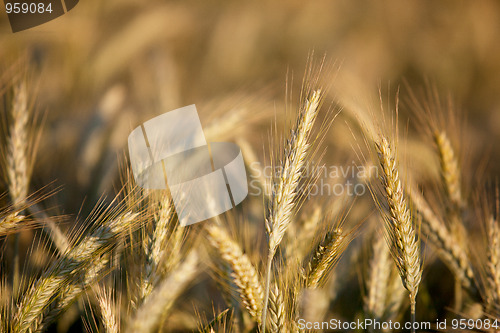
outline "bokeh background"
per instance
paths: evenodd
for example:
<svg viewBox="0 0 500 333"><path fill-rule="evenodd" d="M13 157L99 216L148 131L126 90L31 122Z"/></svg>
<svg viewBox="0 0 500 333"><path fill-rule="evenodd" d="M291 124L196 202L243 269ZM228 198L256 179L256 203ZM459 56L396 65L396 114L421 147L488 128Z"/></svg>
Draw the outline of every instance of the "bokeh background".
<svg viewBox="0 0 500 333"><path fill-rule="evenodd" d="M289 112L298 100L303 74L313 51L316 62L324 59L328 65L321 77L331 109L343 111L326 134L325 145L332 154L325 154L325 161L331 165L351 163L354 155L351 129L357 108L376 109L379 87L388 90L388 100L394 102L395 91L401 90L400 127L416 160L408 165L418 176L427 177L423 166L433 165L429 179L436 179L438 163L426 163L432 158L432 146L421 140L406 102L411 87L417 92L431 84L443 97L451 96L463 121L461 130L450 134L457 146L466 150L460 154L471 187L480 186L483 181L496 179L500 172L500 18L500 1L321 1L236 1L82 0L74 9L64 16L36 28L12 34L4 9L0 10L0 76L10 77L9 71L25 71L31 79L35 114L40 115L36 125L43 129L32 179L32 189L58 190L41 205L55 214L86 215L103 196L111 197L119 185L120 172L126 158L127 138L132 129L154 116L185 105L196 103L208 141L235 141L244 138L252 144L260 161L269 160L269 137L274 121L281 126L295 116ZM368 213L353 211L354 219L366 217ZM429 284L442 275L429 273ZM444 296L450 295L452 290L442 290ZM479 169L481 177L474 181ZM1 193L7 189L2 183Z"/></svg>
<svg viewBox="0 0 500 333"><path fill-rule="evenodd" d="M499 151L500 127L500 4L496 1L383 1L259 1L249 2L227 1L161 1L111 0L103 2L86 0L66 15L36 28L12 34L4 10L0 11L0 65L4 70L21 58L28 58L29 69L37 79L36 111L46 114L45 129L34 179L44 184L51 180L72 190L57 200L75 202L65 206L75 212L85 195L92 202L111 187L116 176L117 158L123 155L129 131L145 120L172 109L190 104L197 104L205 125L218 113L223 114L234 108L244 108L246 113L262 115L257 122L267 124L283 109L286 82L299 87L311 50L320 59L324 54L327 62L337 64L329 76L336 87L335 98L345 92L356 99L364 99L367 93L376 93L379 86L391 85L393 92L404 80L412 87L419 90L427 79L444 95L450 94L465 115L473 143L472 151L481 151L490 161L490 171L493 176L500 172ZM229 126L228 136L255 129L235 121L240 128ZM401 85L401 97L405 96L405 85ZM218 140L222 134L215 131L214 136Z"/></svg>

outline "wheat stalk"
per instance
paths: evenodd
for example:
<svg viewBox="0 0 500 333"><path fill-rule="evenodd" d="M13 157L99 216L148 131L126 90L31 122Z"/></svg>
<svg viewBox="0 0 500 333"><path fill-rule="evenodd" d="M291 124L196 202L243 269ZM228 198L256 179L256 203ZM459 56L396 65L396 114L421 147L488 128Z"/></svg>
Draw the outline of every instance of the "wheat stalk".
<svg viewBox="0 0 500 333"><path fill-rule="evenodd" d="M317 288L322 284L331 268L337 263L347 244L346 237L341 229L338 229L332 232L327 232L323 239L316 247L311 258L307 264L306 281L306 286L309 288Z"/></svg>
<svg viewBox="0 0 500 333"><path fill-rule="evenodd" d="M406 295L406 290L403 285L400 277L396 267L392 264L392 268L388 283L387 292L387 300L386 309L384 315L384 320L395 320L400 312Z"/></svg>
<svg viewBox="0 0 500 333"><path fill-rule="evenodd" d="M43 321L45 309L54 301L54 297L68 284L72 283L80 277L85 275L93 259L108 251L114 243L115 238L129 228L138 214L127 213L114 219L109 220L105 220L89 235L84 237L81 242L72 248L65 254L51 265L31 287L28 291L22 298L19 304L18 311L14 319L13 332L34 332L38 330Z"/></svg>
<svg viewBox="0 0 500 333"><path fill-rule="evenodd" d="M261 320L263 333L265 333L265 326L271 276L271 270L272 262L278 246L283 238L286 230L291 222L292 213L295 205L294 201L297 195L296 191L310 143L308 142L311 131L317 115L322 94L320 90L315 90L300 111L295 126L292 130L285 149L280 172L277 183L273 187L268 214L266 221L266 227L269 237L269 248L266 272L266 282L263 311Z"/></svg>
<svg viewBox="0 0 500 333"><path fill-rule="evenodd" d="M388 247L383 237L375 237L373 242L372 257L369 263L368 269L369 275L367 283L367 295L365 298L365 312L369 314L372 318L379 320L383 318L386 309L388 293L388 284L390 279L392 267L390 252Z"/></svg>
<svg viewBox="0 0 500 333"><path fill-rule="evenodd" d="M11 213L6 216L1 218L0 221L0 236L5 236L17 231L19 228L19 224L23 221L25 220L25 216L21 215L18 213Z"/></svg>
<svg viewBox="0 0 500 333"><path fill-rule="evenodd" d="M376 144L376 147L382 172L381 180L389 208L389 215L385 218L386 232L388 239L391 252L405 287L409 293L411 309L412 323L415 323L415 304L422 273L421 267L420 250L420 246L412 221L399 176L396 159L386 138L382 137Z"/></svg>
<svg viewBox="0 0 500 333"><path fill-rule="evenodd" d="M460 179L461 174L458 161L450 141L445 131L436 131L434 134L434 139L436 143L440 162L441 171L441 175L445 189L446 194L451 204L451 209L448 209L447 219L450 221L451 232L462 248L467 248L467 235L462 222L462 213L465 203L462 193ZM461 282L458 278L455 282L455 309L460 310L462 302L462 295Z"/></svg>
<svg viewBox="0 0 500 333"><path fill-rule="evenodd" d="M163 281L162 281L144 301L144 302L137 310L134 316L127 327L127 332L142 332L144 333L153 332L159 324L162 317L169 312L175 301L178 298L198 272L199 260L198 254L196 250L192 250L187 256L185 260Z"/></svg>
<svg viewBox="0 0 500 333"><path fill-rule="evenodd" d="M7 175L8 179L10 196L16 207L24 204L28 193L29 179L28 142L28 122L29 118L28 101L28 94L26 84L23 80L14 89L14 98L11 111L13 123L10 129L10 134L8 139L7 158Z"/></svg>
<svg viewBox="0 0 500 333"><path fill-rule="evenodd" d="M463 206L464 202L461 189L460 180L460 168L450 141L445 131L435 133L435 141L437 146L441 168L441 173L443 181L445 185L446 192L451 202L456 209L459 209Z"/></svg>
<svg viewBox="0 0 500 333"><path fill-rule="evenodd" d="M241 299L248 312L255 321L259 323L261 319L263 294L262 288L257 271L246 255L242 252L241 248L227 233L222 227L215 225L211 225L206 227L207 232L208 230L209 241L213 248L216 249L221 259L229 265L232 271L231 275L238 290Z"/></svg>
<svg viewBox="0 0 500 333"><path fill-rule="evenodd" d="M116 315L116 309L112 299L112 293L111 288L108 292L102 285L97 287L96 295L101 314L103 324L106 332L109 333L119 333L119 323L118 319Z"/></svg>
<svg viewBox="0 0 500 333"><path fill-rule="evenodd" d="M281 241L288 226L291 222L291 218L294 206L294 200L297 194L296 190L302 171L306 156L310 143L308 142L311 131L316 118L321 97L321 92L318 90L313 92L310 98L306 101L305 105L300 112L294 129L292 129L291 134L284 152L282 167L279 175L278 183L274 186L271 199L268 216L266 220L266 228L269 234L269 245L270 253L274 253Z"/></svg>
<svg viewBox="0 0 500 333"><path fill-rule="evenodd" d="M494 217L490 217L488 227L488 243L487 260L486 271L488 290L488 301L491 305L500 303L500 229L498 221Z"/></svg>
<svg viewBox="0 0 500 333"><path fill-rule="evenodd" d="M439 257L449 268L460 282L463 287L468 290L471 296L478 297L478 289L476 283L475 277L469 256L460 244L459 240L448 229L438 216L436 216L423 196L414 186L408 193L412 203L420 216L422 231L428 238L433 247L437 249Z"/></svg>
<svg viewBox="0 0 500 333"><path fill-rule="evenodd" d="M81 274L81 276L70 282L61 286L56 299L51 302L45 310L43 315L42 322L38 331L42 331L46 329L71 305L81 296L83 292L97 282L102 275L105 268L109 261L110 255L109 253L105 253L98 256L90 262L85 272Z"/></svg>
<svg viewBox="0 0 500 333"><path fill-rule="evenodd" d="M276 283L274 283L272 288L270 291L270 309L269 307L270 313L270 328L271 332L276 333L281 332L285 327L285 305L283 296L281 291Z"/></svg>
<svg viewBox="0 0 500 333"><path fill-rule="evenodd" d="M7 151L6 162L9 193L15 208L19 210L25 203L28 192L29 183L28 158L28 121L29 117L28 102L28 91L24 80L14 87L14 99L12 104L11 113L13 122L11 126L7 144ZM19 234L15 235L13 266L12 281L13 285L13 289L16 294L19 288Z"/></svg>
<svg viewBox="0 0 500 333"><path fill-rule="evenodd" d="M27 207L30 211L34 209L35 203L29 203L28 207L25 206L28 193L33 161L37 138L31 135L29 125L30 112L28 102L28 90L27 83L22 79L19 84L14 87L14 98L11 109L12 123L7 143L6 166L10 197L14 204L15 209L21 211ZM55 223L47 218L45 224L48 228L48 233L56 246L63 252L67 249L68 242L64 235ZM8 226L11 230L13 225ZM13 270L17 271L17 267Z"/></svg>
<svg viewBox="0 0 500 333"><path fill-rule="evenodd" d="M169 233L169 224L171 223L173 216L173 212L171 203L169 199L166 198L160 202L159 212L156 214L155 223L152 235L146 248L146 257L145 276L141 288L141 299L143 299L149 295L153 289L154 285L160 280L160 269L165 260L166 254L168 248L183 243L177 239L170 243L172 244L167 244ZM176 253L177 248L175 249L171 249L171 253ZM175 227L177 231L182 229L178 227ZM170 260L178 257L176 254Z"/></svg>

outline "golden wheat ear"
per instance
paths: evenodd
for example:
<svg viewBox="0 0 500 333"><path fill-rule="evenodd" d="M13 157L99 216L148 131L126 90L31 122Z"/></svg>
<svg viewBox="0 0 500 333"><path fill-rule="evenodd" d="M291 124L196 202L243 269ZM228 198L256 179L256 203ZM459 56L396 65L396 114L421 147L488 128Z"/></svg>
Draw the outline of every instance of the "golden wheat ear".
<svg viewBox="0 0 500 333"><path fill-rule="evenodd" d="M96 222L97 226L87 235L83 236L80 242L72 247L42 273L41 277L33 283L26 293L22 296L16 313L13 320L12 331L22 333L40 330L47 326L91 284L95 282L97 277L91 272L95 272L95 264L103 262L99 258L108 253L116 244L116 240L136 224L137 214L129 213L124 213L111 217L104 217ZM83 287L81 281L85 282Z"/></svg>
<svg viewBox="0 0 500 333"><path fill-rule="evenodd" d="M117 311L117 307L114 303L113 296L113 292L111 288L108 288L101 285L98 285L95 289L96 296L102 320L103 325L106 333L118 333L120 325L118 316Z"/></svg>
<svg viewBox="0 0 500 333"><path fill-rule="evenodd" d="M277 249L283 238L286 231L292 220L297 192L296 191L310 145L309 138L318 113L322 95L320 90L315 90L308 98L305 103L301 108L295 126L292 130L285 149L281 162L281 170L273 187L268 214L266 220L266 227L269 238L269 247L266 276L266 283L262 316L262 331L265 332L266 318L268 300L271 277L271 268L273 259Z"/></svg>
<svg viewBox="0 0 500 333"><path fill-rule="evenodd" d="M489 202L487 194L480 195L478 199L480 207L479 212L480 219L484 221L486 232L486 239L487 249L486 262L484 266L485 276L485 290L486 290L484 303L487 310L498 316L500 313L500 223L499 219L500 209L500 191L497 184L495 191L495 196L496 196L493 210L484 202Z"/></svg>
<svg viewBox="0 0 500 333"><path fill-rule="evenodd" d="M479 299L480 297L479 291L470 257L454 234L448 228L438 215L436 215L422 194L415 186L411 186L407 192L412 204L420 218L422 230L428 241L437 251L439 257L452 272L457 280L461 283L462 287L474 298Z"/></svg>
<svg viewBox="0 0 500 333"><path fill-rule="evenodd" d="M338 261L349 242L349 239L342 229L338 229L330 232L327 232L322 241L319 242L312 254L310 259L307 263L306 274L306 286L309 288L317 288L321 286L328 276L328 274Z"/></svg>
<svg viewBox="0 0 500 333"><path fill-rule="evenodd" d="M231 238L227 232L222 227L215 224L211 224L206 227L208 234L208 239L210 244L216 251L222 260L230 267L231 271L230 276L238 289L241 301L252 318L255 322L260 323L262 311L263 295L263 290L258 273L256 269L246 254L244 254L239 244Z"/></svg>
<svg viewBox="0 0 500 333"><path fill-rule="evenodd" d="M193 249L188 254L184 261L179 264L167 277L158 284L144 301L142 305L137 310L135 314L128 323L126 332L143 332L145 333L154 332L160 324L162 319L170 312L175 302L193 279L195 278L199 271L200 262L197 250Z"/></svg>
<svg viewBox="0 0 500 333"><path fill-rule="evenodd" d="M372 241L372 255L369 261L367 272L369 273L366 282L367 294L364 298L364 310L368 317L375 319L381 320L386 310L387 298L388 294L387 291L391 273L392 263L389 249L383 237L375 237Z"/></svg>
<svg viewBox="0 0 500 333"><path fill-rule="evenodd" d="M413 324L415 321L415 312L416 298L421 280L422 272L422 261L420 255L420 243L412 219L407 201L399 175L397 159L387 139L382 136L375 144L381 169L381 175L380 179L382 184L385 199L388 206L388 214L382 213L385 221L386 238L403 283L409 293L412 319Z"/></svg>
<svg viewBox="0 0 500 333"><path fill-rule="evenodd" d="M376 234L372 241L372 246L371 257L368 263L367 269L366 288L367 292L364 298L364 310L367 317L381 321L395 320L401 311L403 302L406 297L406 290L403 285L397 269L391 259L390 251L384 238Z"/></svg>

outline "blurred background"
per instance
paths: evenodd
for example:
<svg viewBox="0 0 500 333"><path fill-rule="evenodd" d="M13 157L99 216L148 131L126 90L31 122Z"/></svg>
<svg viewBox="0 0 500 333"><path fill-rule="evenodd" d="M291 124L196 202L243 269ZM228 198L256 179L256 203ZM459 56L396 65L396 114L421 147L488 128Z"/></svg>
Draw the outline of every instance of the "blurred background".
<svg viewBox="0 0 500 333"><path fill-rule="evenodd" d="M335 63L334 70L324 76L334 88L333 98L347 96L361 100L389 83L394 92L404 80L411 88L420 89L428 79L445 97L448 92L465 115L473 151L478 151L490 161L488 172L495 176L500 172L499 146L493 143L500 141L500 4L496 1L383 1L271 1L161 1L117 0L99 1L85 0L66 15L36 28L12 34L4 10L0 11L0 65L5 70L21 58L27 59L29 71L36 80L36 112L46 115L33 182L37 185L65 185L56 201L72 213L76 212L85 197L92 206L98 197L110 190L117 178L118 160L124 157L128 132L146 120L171 109L196 103L204 126L242 110L242 115L233 117L224 130L215 130L207 134L211 140L233 138L245 131L254 131L256 140L266 137L271 121L284 110L286 83L299 88L310 51L314 50L316 59L325 55L326 62ZM406 85L401 85L402 100L406 94ZM343 139L332 134L336 145Z"/></svg>
<svg viewBox="0 0 500 333"><path fill-rule="evenodd" d="M480 187L483 181L494 180L500 173L500 87L500 1L321 1L233 1L83 0L67 14L39 27L13 34L4 10L0 10L0 93L3 78L10 78L9 71L28 73L38 128L42 129L31 185L32 190L59 190L40 204L52 214L87 215L101 197L111 198L120 186L120 175L126 164L128 134L143 122L165 112L190 104L196 104L207 140L236 142L243 148L248 142L255 152L255 159L269 165L271 129L276 122L281 131L293 120L305 70L313 51L316 64L324 57L326 65L320 83L328 93L325 104L333 110L343 110L325 136L326 153L323 160L328 165L351 165L355 158L352 130L361 109L377 123L379 87L387 102L394 104L396 90L400 95L400 131L413 158L404 161L420 182L436 182L439 167L432 147L418 131L415 113L409 112L410 88L418 94L430 83L445 100L449 95L459 111L460 127L443 122L458 152L468 183L465 188ZM441 268L428 276L431 294L440 293L435 308L444 313L453 291L438 281L445 274ZM357 223L367 218L374 206L350 211L350 218ZM262 224L262 198L257 198L257 212L250 220ZM345 299L362 301L350 288L345 288ZM8 109L10 101L6 95L0 108ZM6 184L1 183L0 193L7 192ZM440 312L425 318L443 317ZM32 239L26 239L24 246L29 247ZM353 313L345 313L346 318L353 318ZM208 294L214 291L202 288Z"/></svg>

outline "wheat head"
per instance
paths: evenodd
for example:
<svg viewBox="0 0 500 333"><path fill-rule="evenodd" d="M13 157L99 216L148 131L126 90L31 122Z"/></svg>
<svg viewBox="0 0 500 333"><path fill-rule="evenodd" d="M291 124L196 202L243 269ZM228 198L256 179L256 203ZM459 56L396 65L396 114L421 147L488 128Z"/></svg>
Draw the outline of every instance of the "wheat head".
<svg viewBox="0 0 500 333"><path fill-rule="evenodd" d="M381 137L381 139L376 143L376 147L382 172L381 180L384 190L389 209L389 215L385 218L386 232L389 242L389 246L403 283L404 287L408 290L412 309L412 322L414 322L415 308L416 298L421 280L422 273L420 253L420 244L413 225L410 213L399 176L398 168L396 158L390 147L389 143L385 137Z"/></svg>

